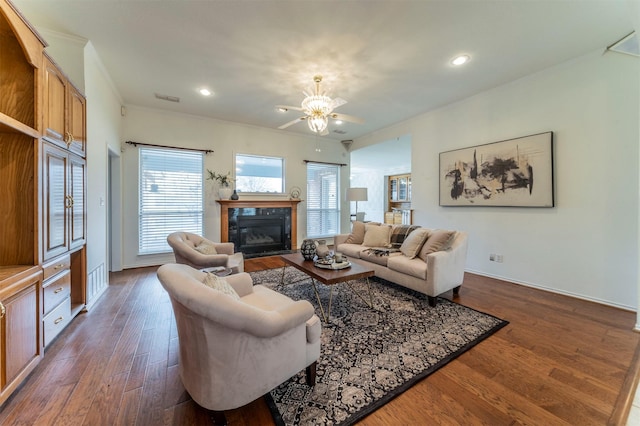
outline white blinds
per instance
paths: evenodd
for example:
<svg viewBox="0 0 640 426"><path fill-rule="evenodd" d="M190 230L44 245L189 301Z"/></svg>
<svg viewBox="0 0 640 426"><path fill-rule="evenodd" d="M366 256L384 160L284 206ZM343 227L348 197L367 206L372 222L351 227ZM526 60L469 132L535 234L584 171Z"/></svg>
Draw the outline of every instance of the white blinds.
<svg viewBox="0 0 640 426"><path fill-rule="evenodd" d="M339 233L340 202L339 191L339 165L313 163L309 162L307 165L307 237L312 238L333 236Z"/></svg>
<svg viewBox="0 0 640 426"><path fill-rule="evenodd" d="M139 254L148 254L172 251L166 241L168 234L177 231L185 231L203 235L203 153L199 152L158 148L140 148L139 155L140 160L139 171Z"/></svg>

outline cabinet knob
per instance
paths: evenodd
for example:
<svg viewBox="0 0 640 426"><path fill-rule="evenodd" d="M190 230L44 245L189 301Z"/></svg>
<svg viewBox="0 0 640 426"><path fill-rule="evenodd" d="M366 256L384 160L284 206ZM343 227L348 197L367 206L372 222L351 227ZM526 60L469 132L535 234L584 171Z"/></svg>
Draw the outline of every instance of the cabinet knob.
<svg viewBox="0 0 640 426"><path fill-rule="evenodd" d="M3 319L6 314L6 309L4 305L0 302L0 320L2 317Z"/></svg>

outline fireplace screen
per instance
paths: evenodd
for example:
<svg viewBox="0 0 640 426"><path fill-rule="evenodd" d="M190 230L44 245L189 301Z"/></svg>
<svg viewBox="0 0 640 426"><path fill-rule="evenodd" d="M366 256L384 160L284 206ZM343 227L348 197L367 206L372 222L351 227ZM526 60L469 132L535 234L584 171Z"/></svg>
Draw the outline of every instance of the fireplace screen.
<svg viewBox="0 0 640 426"><path fill-rule="evenodd" d="M229 241L235 243L235 250L244 253L248 258L252 255L278 254L291 251L291 208L234 208L229 210Z"/></svg>

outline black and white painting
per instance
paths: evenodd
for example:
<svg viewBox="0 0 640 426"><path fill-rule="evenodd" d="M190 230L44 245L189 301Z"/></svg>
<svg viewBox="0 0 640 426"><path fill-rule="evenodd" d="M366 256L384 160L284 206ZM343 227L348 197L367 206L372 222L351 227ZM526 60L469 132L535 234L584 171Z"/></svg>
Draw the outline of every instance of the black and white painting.
<svg viewBox="0 0 640 426"><path fill-rule="evenodd" d="M467 148L440 153L440 206L504 206L527 207L554 207L553 174L553 131L539 134Z"/></svg>

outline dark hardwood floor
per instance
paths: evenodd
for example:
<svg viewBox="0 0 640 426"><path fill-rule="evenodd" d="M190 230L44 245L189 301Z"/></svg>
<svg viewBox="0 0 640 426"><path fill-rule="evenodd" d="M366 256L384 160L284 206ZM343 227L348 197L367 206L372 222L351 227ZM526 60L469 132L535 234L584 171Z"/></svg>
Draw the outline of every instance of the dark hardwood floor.
<svg viewBox="0 0 640 426"><path fill-rule="evenodd" d="M623 424L629 405L628 395L635 382L640 334L631 331L636 321L634 313L467 273L457 302L510 321L509 325L408 390L360 422L365 425L473 424L586 425ZM207 411L197 406L182 387L178 373L177 336L170 303L155 274L156 268L141 268L111 274L110 287L90 312L79 315L46 351L44 359L20 389L0 409L0 425L211 425ZM273 425L266 403L260 399L244 407L226 412L230 425ZM282 266L277 257L246 260L246 271L266 269Z"/></svg>

